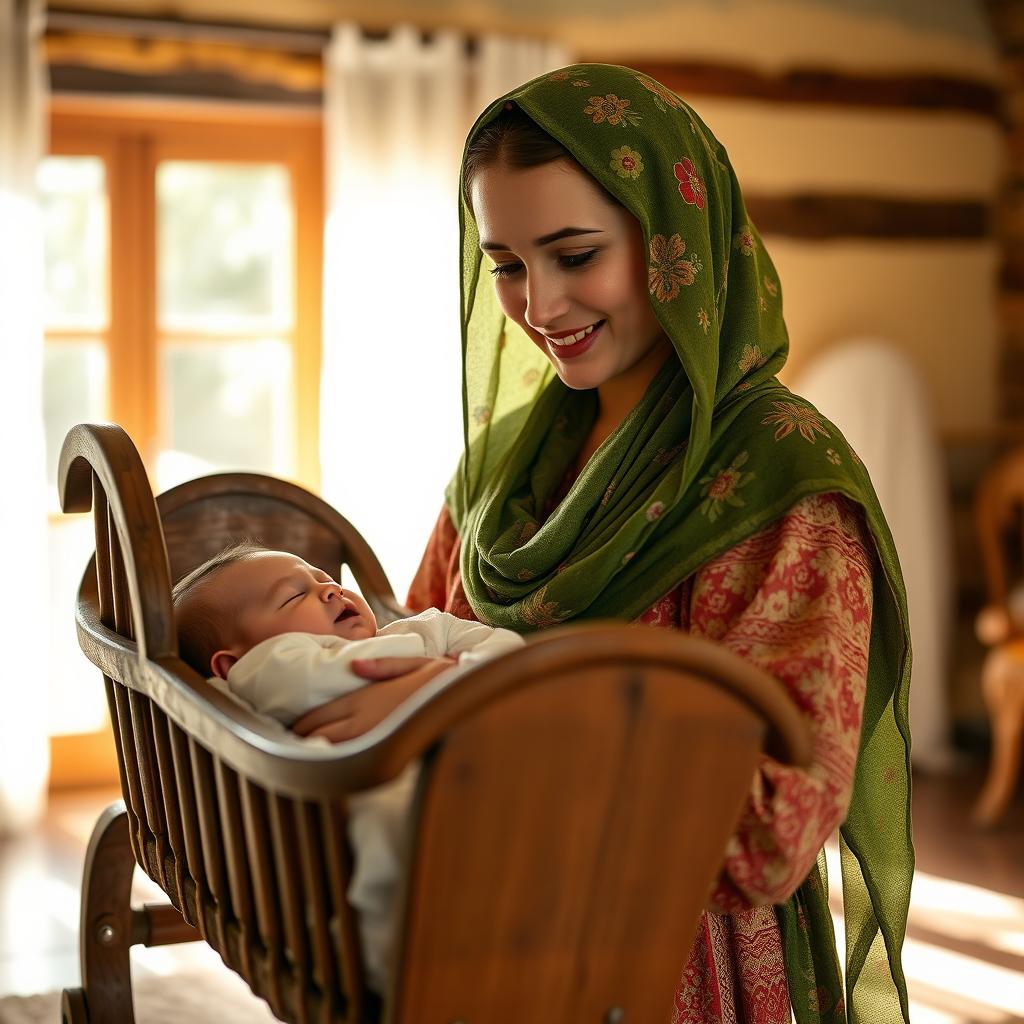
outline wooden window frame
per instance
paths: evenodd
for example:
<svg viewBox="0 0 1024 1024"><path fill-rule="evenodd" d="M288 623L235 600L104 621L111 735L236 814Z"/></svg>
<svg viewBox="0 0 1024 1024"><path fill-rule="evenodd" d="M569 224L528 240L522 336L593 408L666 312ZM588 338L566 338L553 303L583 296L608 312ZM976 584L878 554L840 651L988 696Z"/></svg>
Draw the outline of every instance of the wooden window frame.
<svg viewBox="0 0 1024 1024"><path fill-rule="evenodd" d="M152 477L162 440L158 413L157 234L156 170L162 159L274 163L285 166L293 186L295 245L293 274L294 320L292 335L296 481L315 491L319 485L319 413L323 244L323 171L322 118L319 110L154 99L54 96L50 105L50 156L99 156L105 162L107 194L116 198L117 216L108 208L110 259L107 276L109 321L105 331L48 330L47 340L105 339L107 355L107 407L110 418L122 424L135 442ZM103 785L117 780L116 760L108 726L97 733L51 737L51 789Z"/></svg>

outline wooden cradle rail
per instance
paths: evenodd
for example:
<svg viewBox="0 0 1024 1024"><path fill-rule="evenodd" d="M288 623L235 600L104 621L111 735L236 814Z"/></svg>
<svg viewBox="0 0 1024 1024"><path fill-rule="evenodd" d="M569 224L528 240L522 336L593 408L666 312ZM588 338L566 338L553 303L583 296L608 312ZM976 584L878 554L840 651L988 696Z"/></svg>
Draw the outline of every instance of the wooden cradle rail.
<svg viewBox="0 0 1024 1024"><path fill-rule="evenodd" d="M82 650L103 672L119 763L123 801L101 816L87 857L81 919L82 988L64 990L63 1015L67 1024L131 1024L133 1015L128 954L130 945L205 939L283 1021L324 1023L378 1020L381 1007L366 987L355 914L346 899L351 859L346 832L346 796L395 777L411 760L422 757L401 905L395 908L401 938L382 1017L389 1024L557 1024L668 1021L674 987L762 749L785 761L806 765L811 752L807 728L777 682L716 645L666 631L611 623L559 628L532 637L523 649L468 672L449 686L430 684L366 737L327 749L300 744L221 694L178 658L169 584L229 541L248 535L297 553L333 574L345 563L383 622L402 613L376 557L350 524L323 502L289 483L253 474L226 474L192 481L154 500L137 451L119 426L78 425L67 434L60 462L61 503L65 511L93 511L98 549L81 586L76 621ZM130 908L130 880L135 861L166 891L171 907Z"/></svg>

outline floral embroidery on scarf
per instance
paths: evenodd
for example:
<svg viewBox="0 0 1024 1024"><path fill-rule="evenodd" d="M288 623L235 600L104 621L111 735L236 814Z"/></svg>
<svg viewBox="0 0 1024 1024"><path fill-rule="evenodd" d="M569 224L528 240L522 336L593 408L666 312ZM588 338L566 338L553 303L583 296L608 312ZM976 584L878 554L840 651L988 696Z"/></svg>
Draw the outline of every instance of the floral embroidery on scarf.
<svg viewBox="0 0 1024 1024"><path fill-rule="evenodd" d="M673 92L662 85L658 82L640 75L636 75L636 80L653 94L656 106L664 113L669 107L679 110L683 105L682 100Z"/></svg>
<svg viewBox="0 0 1024 1024"><path fill-rule="evenodd" d="M698 324L702 329L705 334L707 334L710 326L710 319L704 308L700 308L697 315Z"/></svg>
<svg viewBox="0 0 1024 1024"><path fill-rule="evenodd" d="M645 514L646 519L650 522L657 520L664 512L665 508L665 504L659 500L653 503L646 509Z"/></svg>
<svg viewBox="0 0 1024 1024"><path fill-rule="evenodd" d="M773 281L766 273L763 278L763 281L765 288L772 297L776 297L778 293L778 283Z"/></svg>
<svg viewBox="0 0 1024 1024"><path fill-rule="evenodd" d="M776 411L768 415L761 421L763 425L778 425L773 438L778 442L797 429L801 436L810 443L815 444L815 432L820 433L826 438L831 437L822 424L820 416L813 408L793 402L783 402L773 401L772 405Z"/></svg>
<svg viewBox="0 0 1024 1024"><path fill-rule="evenodd" d="M636 179L643 172L644 166L641 155L627 146L623 146L611 152L610 166L621 178Z"/></svg>
<svg viewBox="0 0 1024 1024"><path fill-rule="evenodd" d="M767 311L767 303L763 295L759 293L758 296L758 310L759 314Z"/></svg>
<svg viewBox="0 0 1024 1024"><path fill-rule="evenodd" d="M570 76L569 71L561 70L553 73L548 77L548 81L555 82L562 82L568 80Z"/></svg>
<svg viewBox="0 0 1024 1024"><path fill-rule="evenodd" d="M758 345L754 345L746 344L738 364L738 368L741 373L746 373L753 369L763 366L767 361L767 357L763 355Z"/></svg>
<svg viewBox="0 0 1024 1024"><path fill-rule="evenodd" d="M590 82L585 79L577 79L572 82L573 87L590 87Z"/></svg>
<svg viewBox="0 0 1024 1024"><path fill-rule="evenodd" d="M826 452L826 456L832 464L837 466L841 464L841 457L834 449L830 448Z"/></svg>
<svg viewBox="0 0 1024 1024"><path fill-rule="evenodd" d="M629 552L624 555L622 559L622 565L624 566L630 562L635 556L636 552Z"/></svg>
<svg viewBox="0 0 1024 1024"><path fill-rule="evenodd" d="M556 625L572 615L571 611L561 610L557 602L544 600L548 588L546 584L522 603L522 618L525 623L535 628L544 628Z"/></svg>
<svg viewBox="0 0 1024 1024"><path fill-rule="evenodd" d="M701 210L705 209L707 195L705 183L697 173L692 161L688 157L676 163L672 169L679 182L678 188L681 196L687 204L695 205Z"/></svg>
<svg viewBox="0 0 1024 1024"><path fill-rule="evenodd" d="M664 302L675 299L681 287L692 285L695 279L696 269L693 263L684 257L686 246L679 234L673 234L669 239L659 233L651 239L649 247L649 289L658 300Z"/></svg>
<svg viewBox="0 0 1024 1024"><path fill-rule="evenodd" d="M700 507L701 512L707 516L710 522L714 522L723 511L723 504L734 507L741 507L745 505L745 501L737 496L736 491L745 486L756 476L754 472L742 472L742 468L749 459L749 453L745 451L737 455L726 469L720 469L717 465L712 466L708 474L700 479L702 501Z"/></svg>
<svg viewBox="0 0 1024 1024"><path fill-rule="evenodd" d="M742 255L747 256L753 255L756 245L753 233L749 226L745 225L741 230L734 235L733 242L733 248L741 252Z"/></svg>
<svg viewBox="0 0 1024 1024"><path fill-rule="evenodd" d="M483 405L474 408L473 415L474 422L478 425L485 425L490 421L491 415L491 410L489 406Z"/></svg>
<svg viewBox="0 0 1024 1024"><path fill-rule="evenodd" d="M626 123L633 126L638 125L643 116L637 112L629 110L631 103L630 99L621 98L612 93L605 96L589 96L589 104L584 110L585 114L591 117L594 124L600 124L606 121L611 125Z"/></svg>

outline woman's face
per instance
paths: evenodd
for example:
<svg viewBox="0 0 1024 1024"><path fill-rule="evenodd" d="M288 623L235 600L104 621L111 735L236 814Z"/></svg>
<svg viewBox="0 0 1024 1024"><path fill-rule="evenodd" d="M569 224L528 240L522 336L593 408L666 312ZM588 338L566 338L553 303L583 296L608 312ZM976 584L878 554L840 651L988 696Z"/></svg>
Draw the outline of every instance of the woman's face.
<svg viewBox="0 0 1024 1024"><path fill-rule="evenodd" d="M471 196L483 252L492 259L497 293L502 308L547 355L564 384L575 389L595 388L619 380L648 356L656 360L650 371L651 378L671 346L652 310L648 293L646 262L641 227L629 212L605 198L592 178L568 160L527 169L511 169L499 164L483 168L472 181Z"/></svg>

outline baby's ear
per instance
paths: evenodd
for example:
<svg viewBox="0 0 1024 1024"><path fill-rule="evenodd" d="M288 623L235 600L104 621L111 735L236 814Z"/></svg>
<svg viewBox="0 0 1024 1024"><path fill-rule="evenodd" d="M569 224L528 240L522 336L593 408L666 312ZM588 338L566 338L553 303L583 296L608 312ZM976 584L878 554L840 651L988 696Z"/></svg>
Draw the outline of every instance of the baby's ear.
<svg viewBox="0 0 1024 1024"><path fill-rule="evenodd" d="M237 655L227 649L222 649L212 655L210 666L212 674L226 681L229 670L238 660Z"/></svg>

